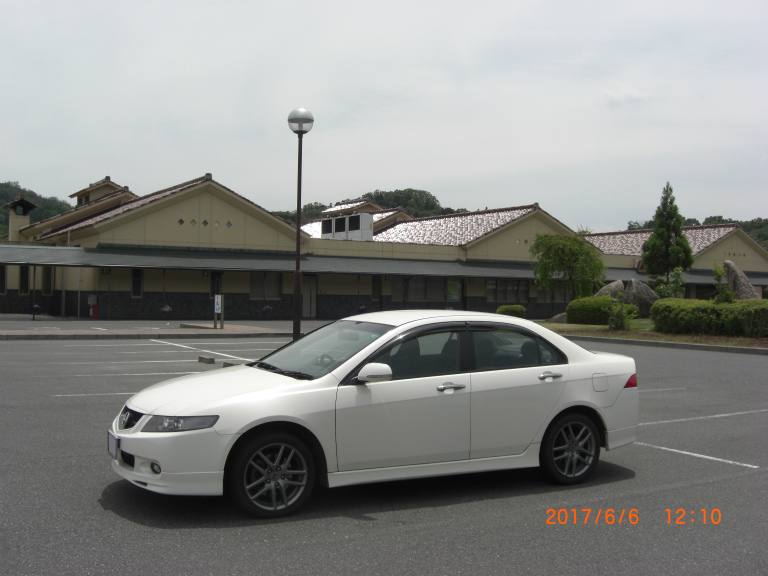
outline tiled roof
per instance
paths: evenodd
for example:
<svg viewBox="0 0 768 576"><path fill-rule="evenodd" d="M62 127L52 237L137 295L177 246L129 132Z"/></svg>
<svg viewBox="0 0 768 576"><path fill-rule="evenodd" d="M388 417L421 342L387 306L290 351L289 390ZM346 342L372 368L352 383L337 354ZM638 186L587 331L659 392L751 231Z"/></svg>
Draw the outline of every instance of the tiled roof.
<svg viewBox="0 0 768 576"><path fill-rule="evenodd" d="M96 224L106 220L145 206L151 203L199 184L211 178L207 175L152 194L148 195L106 211L89 218L77 222L69 226L54 231L39 238L41 240L66 232L72 231Z"/></svg>
<svg viewBox="0 0 768 576"><path fill-rule="evenodd" d="M403 211L400 207L395 209L387 209L379 211L371 212L373 219L374 223L378 221Z"/></svg>
<svg viewBox="0 0 768 576"><path fill-rule="evenodd" d="M493 231L538 209L538 203L527 206L506 208L417 219L399 223L375 235L373 240L381 242L388 242L456 246L465 245Z"/></svg>
<svg viewBox="0 0 768 576"><path fill-rule="evenodd" d="M125 192L130 192L127 186L117 190L95 200L75 206L72 209L28 225L24 228L38 227L62 216L70 216L79 211L86 211L97 204L103 204L106 200L111 199Z"/></svg>
<svg viewBox="0 0 768 576"><path fill-rule="evenodd" d="M104 176L106 177L94 183L89 184L89 186L68 196L72 198L89 191L92 189L108 183L114 188L117 189L124 188L116 183L111 181L110 176Z"/></svg>
<svg viewBox="0 0 768 576"><path fill-rule="evenodd" d="M605 254L636 256L642 256L642 245L651 235L652 229L638 230L606 233L590 234L584 237ZM738 229L740 225L732 223L706 226L683 227L683 233L691 247L694 255L704 250L722 238Z"/></svg>
<svg viewBox="0 0 768 576"><path fill-rule="evenodd" d="M344 204L339 203L334 206L323 211L323 213L328 213L351 209L360 206L369 202L369 201L364 199L360 199Z"/></svg>
<svg viewBox="0 0 768 576"><path fill-rule="evenodd" d="M322 220L315 220L301 226L301 230L314 238L321 238L321 224Z"/></svg>

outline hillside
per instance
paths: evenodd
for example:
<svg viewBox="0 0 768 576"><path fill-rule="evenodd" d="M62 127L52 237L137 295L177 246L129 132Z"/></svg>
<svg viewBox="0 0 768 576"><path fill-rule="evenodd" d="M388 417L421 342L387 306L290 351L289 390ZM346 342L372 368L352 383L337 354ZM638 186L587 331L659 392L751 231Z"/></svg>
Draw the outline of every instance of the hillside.
<svg viewBox="0 0 768 576"><path fill-rule="evenodd" d="M43 197L32 191L21 187L18 182L9 181L0 183L0 207L1 207L15 200L18 196L23 195L25 199L38 207L30 212L30 219L31 223L40 221L72 209L74 206L55 197ZM0 217L0 237L5 236L8 232L8 209L3 208Z"/></svg>
<svg viewBox="0 0 768 576"><path fill-rule="evenodd" d="M417 218L467 212L464 208L455 209L442 206L438 199L432 194L426 191L407 188L402 190L386 191L377 190L362 195L362 199L368 200L386 209L396 208L400 207L409 214ZM333 206L317 203L313 203L302 206L302 222L306 223L321 218L324 210ZM294 224L295 220L295 211L273 211L274 214ZM347 204L361 198L341 200L338 204Z"/></svg>

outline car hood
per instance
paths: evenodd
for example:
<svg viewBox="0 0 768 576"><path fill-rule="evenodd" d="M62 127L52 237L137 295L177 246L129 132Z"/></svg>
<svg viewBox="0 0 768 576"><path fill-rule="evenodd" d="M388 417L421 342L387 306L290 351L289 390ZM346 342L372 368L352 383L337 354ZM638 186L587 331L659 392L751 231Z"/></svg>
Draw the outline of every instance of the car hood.
<svg viewBox="0 0 768 576"><path fill-rule="evenodd" d="M131 398L127 403L133 409L146 413L169 416L182 415L194 415L197 410L203 410L241 395L283 387L301 385L307 382L259 369L245 366L237 366L178 378L153 385L143 390Z"/></svg>

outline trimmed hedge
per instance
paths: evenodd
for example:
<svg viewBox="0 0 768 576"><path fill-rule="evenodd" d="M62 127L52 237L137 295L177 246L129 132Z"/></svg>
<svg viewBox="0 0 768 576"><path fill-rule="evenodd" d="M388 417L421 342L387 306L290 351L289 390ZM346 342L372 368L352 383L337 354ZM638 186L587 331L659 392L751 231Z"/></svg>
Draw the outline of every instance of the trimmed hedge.
<svg viewBox="0 0 768 576"><path fill-rule="evenodd" d="M709 300L659 299L651 306L651 317L657 331L667 333L685 333L736 336L761 338L768 337L768 300L742 300L731 303L719 303Z"/></svg>
<svg viewBox="0 0 768 576"><path fill-rule="evenodd" d="M505 315L518 317L521 318L525 318L526 314L526 310L524 306L520 305L503 305L498 307L496 313Z"/></svg>
<svg viewBox="0 0 768 576"><path fill-rule="evenodd" d="M598 297L592 296L574 300L569 303L566 310L566 318L568 324L574 324L607 325L610 319L612 307L621 305L613 300L610 296L602 296ZM625 315L629 318L637 318L640 312L635 304L624 304Z"/></svg>

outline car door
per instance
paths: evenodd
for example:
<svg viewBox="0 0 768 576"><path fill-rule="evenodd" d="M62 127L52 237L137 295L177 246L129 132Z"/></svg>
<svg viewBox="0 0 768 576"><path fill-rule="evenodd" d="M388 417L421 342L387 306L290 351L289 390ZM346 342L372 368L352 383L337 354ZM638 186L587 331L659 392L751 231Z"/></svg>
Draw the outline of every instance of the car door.
<svg viewBox="0 0 768 576"><path fill-rule="evenodd" d="M548 342L530 332L505 326L472 326L470 332L475 360L475 369L471 375L472 392L471 413L471 458L479 458L520 454L527 448L556 405L566 385L569 369L566 357Z"/></svg>
<svg viewBox="0 0 768 576"><path fill-rule="evenodd" d="M470 375L460 370L460 345L462 329L443 329L406 337L373 356L369 361L390 365L393 375L390 381L340 385L337 395L337 456L340 471L423 464L469 459L470 446Z"/></svg>

